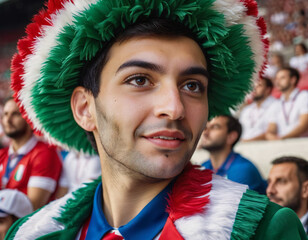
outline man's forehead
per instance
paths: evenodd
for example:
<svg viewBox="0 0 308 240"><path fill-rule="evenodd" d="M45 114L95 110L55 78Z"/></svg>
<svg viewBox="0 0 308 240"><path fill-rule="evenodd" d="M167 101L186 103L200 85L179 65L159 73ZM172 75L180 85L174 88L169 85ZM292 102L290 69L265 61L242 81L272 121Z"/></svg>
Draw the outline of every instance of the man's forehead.
<svg viewBox="0 0 308 240"><path fill-rule="evenodd" d="M12 99L8 100L5 104L3 110L4 108L4 112L9 111L18 111L19 113L19 109L17 103Z"/></svg>
<svg viewBox="0 0 308 240"><path fill-rule="evenodd" d="M280 177L284 177L291 178L295 176L297 176L297 166L293 163L279 163L281 164L277 164L273 165L273 166L270 172L270 176Z"/></svg>

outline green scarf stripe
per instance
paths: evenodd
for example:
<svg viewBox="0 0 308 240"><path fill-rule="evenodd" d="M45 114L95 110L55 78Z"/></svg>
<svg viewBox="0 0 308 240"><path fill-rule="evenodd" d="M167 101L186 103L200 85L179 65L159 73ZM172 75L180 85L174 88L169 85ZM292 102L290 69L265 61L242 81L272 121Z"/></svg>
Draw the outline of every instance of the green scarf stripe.
<svg viewBox="0 0 308 240"><path fill-rule="evenodd" d="M108 41L129 25L141 19L161 17L184 23L195 32L209 56L210 62L209 106L210 118L216 115L228 113L230 109L242 101L250 88L250 81L254 68L253 54L248 44L248 40L241 25L225 27L224 15L210 8L215 0L202 0L198 1L178 0L167 1L161 0L130 1L126 0L119 1L105 0L92 5L89 9L80 14L75 16L73 25L67 25L57 38L58 44L50 52L41 70L42 75L31 91L31 101L38 118L46 132L63 144L90 153L94 152L83 130L74 121L70 105L70 97L73 89L77 86L81 69L85 62L91 60L104 45Z"/></svg>
<svg viewBox="0 0 308 240"><path fill-rule="evenodd" d="M265 210L269 203L268 199L265 195L261 195L253 191L248 189L244 194L240 202L233 227L230 240L248 239L252 239L260 222L263 217Z"/></svg>

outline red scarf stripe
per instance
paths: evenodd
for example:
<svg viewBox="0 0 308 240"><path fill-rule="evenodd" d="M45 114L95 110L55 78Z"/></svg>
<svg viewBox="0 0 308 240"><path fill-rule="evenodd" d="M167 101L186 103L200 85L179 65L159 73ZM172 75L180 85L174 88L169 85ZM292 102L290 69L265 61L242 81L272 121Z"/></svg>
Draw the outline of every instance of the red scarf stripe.
<svg viewBox="0 0 308 240"><path fill-rule="evenodd" d="M200 175L200 166L192 166L190 163L185 169L183 173L176 181L173 187L171 194L169 194L169 198L167 210L170 218L173 222L180 218L186 216L190 216L204 211L206 205L210 202L209 197L209 193L211 190L212 186L211 182L212 178L212 171L208 170L204 170Z"/></svg>

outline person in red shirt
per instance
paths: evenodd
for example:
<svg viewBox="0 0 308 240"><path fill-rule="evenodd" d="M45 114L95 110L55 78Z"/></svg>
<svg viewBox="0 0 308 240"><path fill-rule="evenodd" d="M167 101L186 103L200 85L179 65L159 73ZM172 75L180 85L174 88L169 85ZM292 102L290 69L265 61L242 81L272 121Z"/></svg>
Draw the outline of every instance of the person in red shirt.
<svg viewBox="0 0 308 240"><path fill-rule="evenodd" d="M48 201L52 199L57 186L58 180L61 172L62 164L55 149L43 142L39 141L33 134L33 132L30 126L22 116L13 98L9 98L5 103L2 119L3 128L5 133L11 140L9 147L0 150L0 189L17 189L27 195L33 205L33 209L37 209L45 205Z"/></svg>

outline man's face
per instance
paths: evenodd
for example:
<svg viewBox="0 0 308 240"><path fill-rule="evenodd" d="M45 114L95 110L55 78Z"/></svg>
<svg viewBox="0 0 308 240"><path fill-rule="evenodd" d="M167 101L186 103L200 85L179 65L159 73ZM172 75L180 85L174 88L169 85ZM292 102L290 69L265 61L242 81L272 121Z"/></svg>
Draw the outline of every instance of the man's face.
<svg viewBox="0 0 308 240"><path fill-rule="evenodd" d="M284 92L290 89L294 84L288 70L281 70L277 72L275 79L275 84L279 91Z"/></svg>
<svg viewBox="0 0 308 240"><path fill-rule="evenodd" d="M110 50L108 60L101 74L100 91L95 101L96 129L94 133L102 161L108 159L111 164L131 174L153 179L167 179L178 175L183 169L191 157L208 118L207 86L208 84L206 60L199 46L191 39L184 37L171 38L145 37L138 37L119 43L115 43Z"/></svg>
<svg viewBox="0 0 308 240"><path fill-rule="evenodd" d="M209 151L209 152L222 150L226 145L227 143L228 132L227 123L227 118L223 117L224 116L221 116L214 118L210 121L207 124L206 128L203 133L201 140L201 147Z"/></svg>
<svg viewBox="0 0 308 240"><path fill-rule="evenodd" d="M255 84L253 92L253 97L254 101L258 101L264 99L269 96L270 90L266 85L265 81L261 79Z"/></svg>
<svg viewBox="0 0 308 240"><path fill-rule="evenodd" d="M26 120L23 119L18 107L14 100L8 100L4 106L2 120L3 129L6 135L11 138L16 139L17 139L23 136L27 131L30 127L27 123Z"/></svg>
<svg viewBox="0 0 308 240"><path fill-rule="evenodd" d="M11 226L14 222L13 221L13 217L9 215L9 216L4 217L0 217L0 240L3 240L7 232Z"/></svg>
<svg viewBox="0 0 308 240"><path fill-rule="evenodd" d="M271 201L276 203L284 207L288 207L292 209L296 212L300 206L301 192L299 180L297 174L297 166L293 163L283 163L274 165L270 171L268 180L267 195Z"/></svg>

